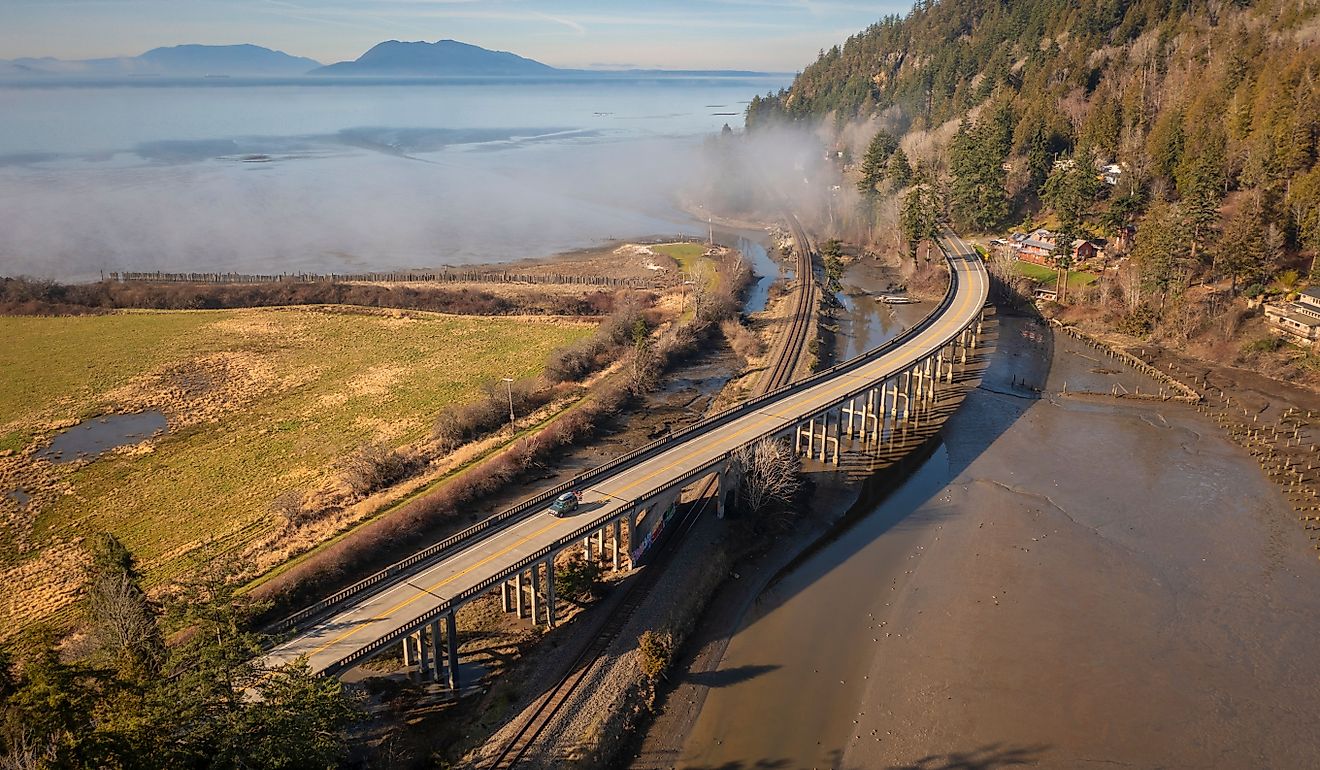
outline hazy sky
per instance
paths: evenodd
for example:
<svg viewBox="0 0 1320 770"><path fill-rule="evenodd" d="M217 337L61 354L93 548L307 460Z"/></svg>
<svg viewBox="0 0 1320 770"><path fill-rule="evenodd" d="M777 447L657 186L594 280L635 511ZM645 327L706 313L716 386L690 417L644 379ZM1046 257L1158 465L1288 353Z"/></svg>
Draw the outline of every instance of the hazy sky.
<svg viewBox="0 0 1320 770"><path fill-rule="evenodd" d="M659 2L560 0L0 0L0 58L51 56L69 59L138 54L153 47L185 43L223 44L248 42L328 62L352 59L382 39L431 40L450 38L525 55L559 67L628 66L675 68L731 68L794 72L813 60L818 49L832 45L889 13L907 11L910 2L830 0L664 0Z"/></svg>

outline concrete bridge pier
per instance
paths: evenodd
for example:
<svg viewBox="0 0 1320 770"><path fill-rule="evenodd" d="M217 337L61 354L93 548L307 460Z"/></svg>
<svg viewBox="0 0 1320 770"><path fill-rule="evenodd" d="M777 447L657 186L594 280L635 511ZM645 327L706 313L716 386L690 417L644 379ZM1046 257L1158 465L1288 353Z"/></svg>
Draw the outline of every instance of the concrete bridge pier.
<svg viewBox="0 0 1320 770"><path fill-rule="evenodd" d="M516 614L519 619L525 618L524 605L524 586L523 571L519 570L515 577L514 589L516 604Z"/></svg>
<svg viewBox="0 0 1320 770"><path fill-rule="evenodd" d="M726 507L731 497L736 505L738 487L741 480L741 475L732 462L726 458L725 462L716 475L717 517L723 519L726 514Z"/></svg>
<svg viewBox="0 0 1320 770"><path fill-rule="evenodd" d="M428 636L429 627L424 626L411 635L415 641L418 654L418 670L419 678L424 681L432 677L432 668L431 645Z"/></svg>
<svg viewBox="0 0 1320 770"><path fill-rule="evenodd" d="M586 563L592 563L592 554L590 534L587 534L583 539L583 557Z"/></svg>
<svg viewBox="0 0 1320 770"><path fill-rule="evenodd" d="M530 569L531 586L530 597L530 613L532 625L535 626L539 624L540 620L540 601L541 585L539 563L532 565Z"/></svg>
<svg viewBox="0 0 1320 770"><path fill-rule="evenodd" d="M810 442L804 454L803 449L803 432L804 424L800 423L796 426L795 433L795 452L799 457L804 455L811 457L812 449ZM814 416L805 424L808 426L807 435L809 443L814 436Z"/></svg>
<svg viewBox="0 0 1320 770"><path fill-rule="evenodd" d="M438 682L443 680L443 671L444 667L443 650L440 642L441 638L440 622L438 619L429 623L428 630L429 651L433 665L431 671L432 679Z"/></svg>
<svg viewBox="0 0 1320 770"><path fill-rule="evenodd" d="M414 644L414 639L411 634L404 637L402 641L402 650L403 664L405 668L411 668L415 661Z"/></svg>
<svg viewBox="0 0 1320 770"><path fill-rule="evenodd" d="M894 398L895 418L898 419L898 400L901 395L903 403L902 412L902 421L905 422L909 419L911 410L911 383L912 375L910 369L902 372L899 376L901 384L896 383L895 387Z"/></svg>
<svg viewBox="0 0 1320 770"><path fill-rule="evenodd" d="M460 688L458 643L455 612L450 612L445 615L446 658L449 689L457 696Z"/></svg>
<svg viewBox="0 0 1320 770"><path fill-rule="evenodd" d="M547 628L552 629L556 627L556 604L554 562L554 554L550 554L543 563L546 574L545 593L545 601L546 611L545 615Z"/></svg>
<svg viewBox="0 0 1320 770"><path fill-rule="evenodd" d="M509 613L511 610L510 593L511 593L508 579L501 581L500 588L502 612Z"/></svg>
<svg viewBox="0 0 1320 770"><path fill-rule="evenodd" d="M596 532L596 552L599 560L603 561L605 557L605 528L603 527Z"/></svg>
<svg viewBox="0 0 1320 770"><path fill-rule="evenodd" d="M620 571L621 529L622 531L622 519L616 519L613 523L613 529L611 545L612 551L612 567L615 572Z"/></svg>

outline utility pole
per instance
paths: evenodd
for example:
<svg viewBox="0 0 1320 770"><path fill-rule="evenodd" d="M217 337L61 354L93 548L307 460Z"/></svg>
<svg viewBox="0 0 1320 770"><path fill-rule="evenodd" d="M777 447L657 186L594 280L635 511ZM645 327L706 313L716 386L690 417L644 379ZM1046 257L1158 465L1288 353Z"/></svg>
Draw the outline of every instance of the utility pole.
<svg viewBox="0 0 1320 770"><path fill-rule="evenodd" d="M501 379L505 382L508 396L509 414L510 427L512 432L514 428L515 416L511 390L511 386L513 379L509 377L505 377Z"/></svg>

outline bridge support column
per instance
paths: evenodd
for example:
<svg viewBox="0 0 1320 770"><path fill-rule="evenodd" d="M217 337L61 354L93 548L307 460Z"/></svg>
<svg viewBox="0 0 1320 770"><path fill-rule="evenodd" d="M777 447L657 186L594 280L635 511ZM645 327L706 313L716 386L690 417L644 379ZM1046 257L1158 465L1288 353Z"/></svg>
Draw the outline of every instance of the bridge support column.
<svg viewBox="0 0 1320 770"><path fill-rule="evenodd" d="M874 432L872 421L875 416L876 388L871 388L866 392L863 407L860 438L862 443L865 444L869 441Z"/></svg>
<svg viewBox="0 0 1320 770"><path fill-rule="evenodd" d="M910 387L911 375L910 370L902 372L899 376L899 382L895 383L894 400L894 412L895 422L899 420L898 403L898 397L902 396L903 404L901 421L906 422L908 418L910 410Z"/></svg>
<svg viewBox="0 0 1320 770"><path fill-rule="evenodd" d="M596 546L596 552L599 560L603 561L605 557L605 530L603 526L596 534L597 541Z"/></svg>
<svg viewBox="0 0 1320 770"><path fill-rule="evenodd" d="M428 633L431 659L433 663L431 671L433 680L438 682L443 680L443 651L440 643L441 631L439 619L428 625Z"/></svg>
<svg viewBox="0 0 1320 770"><path fill-rule="evenodd" d="M589 534L583 538L583 558L587 563L591 563L593 559L590 538L590 534Z"/></svg>
<svg viewBox="0 0 1320 770"><path fill-rule="evenodd" d="M620 566L621 532L622 527L622 523L621 519L616 519L613 524L612 543L612 566L614 571L620 571Z"/></svg>
<svg viewBox="0 0 1320 770"><path fill-rule="evenodd" d="M819 461L825 463L828 431L829 413L825 412L821 418L820 444ZM813 450L814 448L814 439L813 441Z"/></svg>
<svg viewBox="0 0 1320 770"><path fill-rule="evenodd" d="M554 555L552 554L545 560L546 580L546 622L547 628L553 629L556 625L556 603L555 586L554 563Z"/></svg>
<svg viewBox="0 0 1320 770"><path fill-rule="evenodd" d="M843 430L842 411L836 415L836 426L835 435L833 441L833 465L838 466L840 462L841 447L843 435Z"/></svg>
<svg viewBox="0 0 1320 770"><path fill-rule="evenodd" d="M524 588L523 571L521 570L515 575L515 587L516 614L519 619L525 618L524 607Z"/></svg>
<svg viewBox="0 0 1320 770"><path fill-rule="evenodd" d="M446 651L448 682L449 687L457 699L460 688L458 641L457 634L455 614L451 612L445 615L446 632Z"/></svg>
<svg viewBox="0 0 1320 770"><path fill-rule="evenodd" d="M947 367L946 382L950 384L954 383L955 365L955 361L957 354L958 345L956 339L948 345L949 351L947 362Z"/></svg>
<svg viewBox="0 0 1320 770"><path fill-rule="evenodd" d="M541 564L537 563L532 565L530 569L531 577L531 582L530 605L532 626L537 626L540 622L540 593L541 589L540 568Z"/></svg>
<svg viewBox="0 0 1320 770"><path fill-rule="evenodd" d="M411 668L415 661L414 644L414 637L410 634L402 638L403 664L405 668Z"/></svg>
<svg viewBox="0 0 1320 770"><path fill-rule="evenodd" d="M431 655L431 645L428 636L428 626L424 626L414 634L418 645L419 673L420 679L424 681L432 677L432 665L434 661Z"/></svg>
<svg viewBox="0 0 1320 770"><path fill-rule="evenodd" d="M511 611L510 592L510 586L508 580L503 580L500 585L500 589L502 610L505 614Z"/></svg>
<svg viewBox="0 0 1320 770"><path fill-rule="evenodd" d="M854 436L854 418L856 410L856 403L857 399L855 395L847 401L842 407L842 412L847 415L847 422L846 433L850 438Z"/></svg>

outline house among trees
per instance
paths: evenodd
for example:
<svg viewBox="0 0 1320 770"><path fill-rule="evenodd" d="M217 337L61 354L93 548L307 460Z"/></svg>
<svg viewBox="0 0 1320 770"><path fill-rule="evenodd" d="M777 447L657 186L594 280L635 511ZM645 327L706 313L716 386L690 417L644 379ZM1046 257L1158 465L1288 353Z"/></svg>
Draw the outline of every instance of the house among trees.
<svg viewBox="0 0 1320 770"><path fill-rule="evenodd" d="M1316 348L1320 342L1320 287L1312 287L1302 291L1296 300L1282 303L1265 303L1264 313L1271 331L1278 335Z"/></svg>
<svg viewBox="0 0 1320 770"><path fill-rule="evenodd" d="M1049 267L1056 267L1054 255L1059 235L1044 228L1039 228L1029 233L1014 233L1006 243L1011 256L1022 261ZM1072 264L1076 266L1103 256L1102 250L1092 241L1085 239L1075 239L1072 244Z"/></svg>
<svg viewBox="0 0 1320 770"><path fill-rule="evenodd" d="M1103 167L1100 172L1101 178L1105 183L1111 186L1117 186L1121 180L1124 170L1122 166L1116 163L1111 163Z"/></svg>

